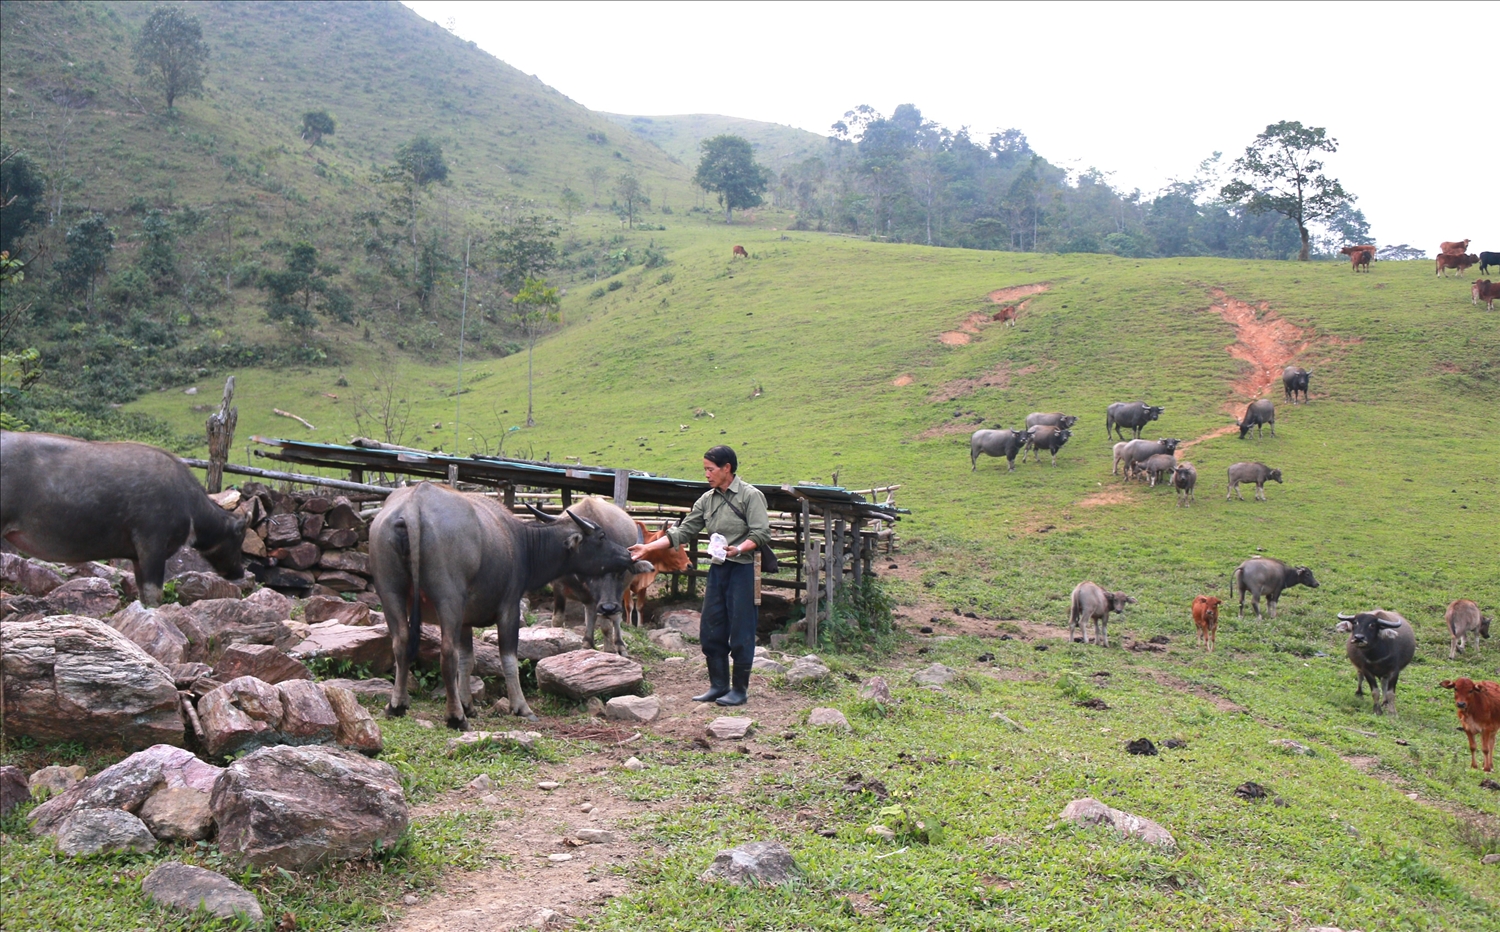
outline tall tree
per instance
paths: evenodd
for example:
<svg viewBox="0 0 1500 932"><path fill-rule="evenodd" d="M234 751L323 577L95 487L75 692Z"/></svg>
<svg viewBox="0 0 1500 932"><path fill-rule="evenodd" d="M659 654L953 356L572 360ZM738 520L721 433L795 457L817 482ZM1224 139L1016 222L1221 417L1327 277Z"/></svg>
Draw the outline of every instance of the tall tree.
<svg viewBox="0 0 1500 932"><path fill-rule="evenodd" d="M392 207L407 216L412 255L412 274L415 279L419 273L420 251L418 233L418 210L422 195L432 183L446 183L449 172L440 145L425 136L419 136L397 147L395 154L395 161L377 174L378 181L395 186L397 193L391 199Z"/></svg>
<svg viewBox="0 0 1500 932"><path fill-rule="evenodd" d="M284 247L285 269L262 272L259 287L268 292L267 317L274 321L287 321L306 333L315 326L314 308L330 316L345 322L352 322L351 302L347 294L335 285L333 278L339 271L337 266L319 261L318 249L310 243L300 241Z"/></svg>
<svg viewBox="0 0 1500 932"><path fill-rule="evenodd" d="M101 214L91 214L68 229L65 236L68 252L58 267L62 286L75 293L87 290L86 308L92 314L97 282L106 272L109 257L114 248L116 233Z"/></svg>
<svg viewBox="0 0 1500 932"><path fill-rule="evenodd" d="M335 134L336 124L332 117L325 111L307 111L303 116L302 127L302 139L307 140L312 147L320 145L323 137Z"/></svg>
<svg viewBox="0 0 1500 932"><path fill-rule="evenodd" d="M725 208L725 223L732 222L732 210L754 208L763 202L762 196L773 179L772 172L755 163L751 143L742 137L724 134L700 142L702 156L694 177L694 183L706 191L717 195L718 203Z"/></svg>
<svg viewBox="0 0 1500 932"><path fill-rule="evenodd" d="M33 167L29 159L16 149L0 154L0 251L15 254L17 242L32 226L46 217L47 213L45 180Z"/></svg>
<svg viewBox="0 0 1500 932"><path fill-rule="evenodd" d="M1239 176L1221 189L1221 196L1244 207L1251 214L1278 213L1296 223L1301 241L1298 261L1308 261L1310 254L1310 223L1331 220L1338 210L1355 199L1341 188L1339 181L1322 175L1323 162L1314 156L1320 152L1335 153L1338 143L1320 127L1305 127L1298 121L1283 121L1269 126L1245 149L1245 154L1234 162L1233 169Z"/></svg>
<svg viewBox="0 0 1500 932"><path fill-rule="evenodd" d="M560 202L566 214L567 221L571 224L573 214L581 210L583 206L583 198L569 186L565 186L562 190L560 196Z"/></svg>
<svg viewBox="0 0 1500 932"><path fill-rule="evenodd" d="M649 198L644 194L640 180L633 172L627 172L618 177L615 190L618 200L624 203L618 204L625 212L629 229L633 229L633 219L635 210L642 206L649 206Z"/></svg>
<svg viewBox="0 0 1500 932"><path fill-rule="evenodd" d="M528 278L512 301L513 307L512 320L522 331L527 341L528 355L528 399L526 427L534 427L533 406L533 356L535 344L548 325L558 320L560 301L557 288L548 286L544 279Z"/></svg>
<svg viewBox="0 0 1500 932"><path fill-rule="evenodd" d="M202 39L202 29L199 21L179 7L157 7L146 22L135 45L136 73L146 77L151 84L163 91L169 111L178 96L201 96L203 79L209 49Z"/></svg>
<svg viewBox="0 0 1500 932"><path fill-rule="evenodd" d="M533 215L520 219L499 231L491 240L491 254L497 283L505 291L515 295L522 291L529 280L543 279L557 261L556 239L561 235L553 219Z"/></svg>

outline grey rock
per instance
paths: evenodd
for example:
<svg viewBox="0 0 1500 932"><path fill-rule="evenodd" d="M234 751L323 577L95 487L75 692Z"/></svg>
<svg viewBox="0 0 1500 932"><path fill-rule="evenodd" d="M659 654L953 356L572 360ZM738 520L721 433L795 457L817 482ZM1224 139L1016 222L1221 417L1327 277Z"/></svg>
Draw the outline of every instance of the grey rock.
<svg viewBox="0 0 1500 932"><path fill-rule="evenodd" d="M139 817L157 839L169 841L195 841L205 839L212 833L213 823L209 792L184 786L172 788L163 787L152 794L141 807Z"/></svg>
<svg viewBox="0 0 1500 932"><path fill-rule="evenodd" d="M696 642L700 639L701 613L697 611L680 609L665 613L660 618L661 627L678 630L686 640Z"/></svg>
<svg viewBox="0 0 1500 932"><path fill-rule="evenodd" d="M859 692L860 698L876 702L883 705L891 704L893 702L889 686L884 677L874 676L864 682Z"/></svg>
<svg viewBox="0 0 1500 932"><path fill-rule="evenodd" d="M957 672L950 668L939 663L934 663L913 675L913 679L917 684L925 686L945 686L958 676Z"/></svg>
<svg viewBox="0 0 1500 932"><path fill-rule="evenodd" d="M387 848L396 843L408 826L409 817L398 771L392 766L338 748L281 746L264 748L230 764L214 788L211 805L219 831L219 848L232 864L261 867L278 866L297 871L322 863L366 856L376 847Z"/></svg>
<svg viewBox="0 0 1500 932"><path fill-rule="evenodd" d="M829 669L815 659L797 658L792 664L786 675L787 683L794 686L826 680L830 675Z"/></svg>
<svg viewBox="0 0 1500 932"><path fill-rule="evenodd" d="M591 828L582 828L572 833L574 838L587 844L610 844L615 843L616 837L614 833L608 830Z"/></svg>
<svg viewBox="0 0 1500 932"><path fill-rule="evenodd" d="M709 722L705 728L707 734L719 740L735 740L745 738L754 724L754 720L747 717L725 716L720 716Z"/></svg>
<svg viewBox="0 0 1500 932"><path fill-rule="evenodd" d="M107 579L93 577L83 577L69 580L48 593L45 598L46 612L51 615L80 615L101 619L114 612L120 605L119 594Z"/></svg>
<svg viewBox="0 0 1500 932"><path fill-rule="evenodd" d="M1494 854L1487 854L1481 858L1481 864L1485 865L1500 864L1500 853L1496 853Z"/></svg>
<svg viewBox="0 0 1500 932"><path fill-rule="evenodd" d="M20 768L10 765L0 766L0 816L7 815L12 809L31 798L27 777Z"/></svg>
<svg viewBox="0 0 1500 932"><path fill-rule="evenodd" d="M664 651L682 651L687 649L687 643L680 630L672 628L661 628L659 629L649 629L647 633L648 639L660 649Z"/></svg>
<svg viewBox="0 0 1500 932"><path fill-rule="evenodd" d="M155 870L142 881L142 889L154 902L185 913L195 912L200 906L211 915L223 919L232 919L239 915L258 927L264 920L264 914L256 897L244 888L218 873L179 862L168 862Z"/></svg>
<svg viewBox="0 0 1500 932"><path fill-rule="evenodd" d="M1304 756L1312 756L1314 752L1311 748L1293 740L1284 738L1269 740L1269 744L1287 751L1293 754Z"/></svg>
<svg viewBox="0 0 1500 932"><path fill-rule="evenodd" d="M67 817L76 811L92 809L118 809L136 814L152 794L161 788L189 787L202 792L210 792L223 770L202 761L184 749L163 744L143 750L85 779L34 809L27 817L34 833L51 835Z"/></svg>
<svg viewBox="0 0 1500 932"><path fill-rule="evenodd" d="M812 709L809 715L808 724L813 727L827 727L847 731L852 730L851 726L844 714L836 709L822 707Z"/></svg>
<svg viewBox="0 0 1500 932"><path fill-rule="evenodd" d="M597 650L579 650L544 658L536 663L538 689L581 701L589 697L629 692L638 688L643 681L643 671L641 665L633 660Z"/></svg>
<svg viewBox="0 0 1500 932"><path fill-rule="evenodd" d="M604 717L606 709L604 702L596 696L589 698L585 704L586 713L591 717Z"/></svg>
<svg viewBox="0 0 1500 932"><path fill-rule="evenodd" d="M786 664L781 663L764 656L757 656L752 663L752 671L766 675L772 675L786 673L789 668Z"/></svg>
<svg viewBox="0 0 1500 932"><path fill-rule="evenodd" d="M700 876L700 881L707 882L722 881L745 886L773 886L786 883L793 879L796 869L792 854L778 842L753 842L719 852L710 866Z"/></svg>
<svg viewBox="0 0 1500 932"><path fill-rule="evenodd" d="M1114 828L1126 836L1136 838L1151 844L1168 848L1176 848L1175 839L1166 829L1151 820L1112 808L1093 798L1086 797L1070 802L1060 815L1063 820L1086 826L1105 825Z"/></svg>
<svg viewBox="0 0 1500 932"><path fill-rule="evenodd" d="M549 657L584 649L584 642L581 636L568 628L548 626L522 627L518 633L517 655L519 659L540 660ZM485 635L493 633L495 629L489 629ZM485 638L493 643L494 638Z"/></svg>
<svg viewBox="0 0 1500 932"><path fill-rule="evenodd" d="M77 765L68 766L50 765L34 772L27 780L28 793L33 799L44 800L64 793L83 780L87 775L84 767Z"/></svg>
<svg viewBox="0 0 1500 932"><path fill-rule="evenodd" d="M661 708L659 699L654 696L641 697L633 696L619 696L609 700L605 707L604 715L607 719L632 723L650 723L659 717Z"/></svg>
<svg viewBox="0 0 1500 932"><path fill-rule="evenodd" d="M55 835L58 851L73 857L85 857L98 854L125 851L150 852L156 847L157 841L142 820L130 813L120 809L88 809L71 813L58 827Z"/></svg>
<svg viewBox="0 0 1500 932"><path fill-rule="evenodd" d="M239 587L234 583L213 573L190 571L176 577L178 604L187 605L210 599L240 599Z"/></svg>

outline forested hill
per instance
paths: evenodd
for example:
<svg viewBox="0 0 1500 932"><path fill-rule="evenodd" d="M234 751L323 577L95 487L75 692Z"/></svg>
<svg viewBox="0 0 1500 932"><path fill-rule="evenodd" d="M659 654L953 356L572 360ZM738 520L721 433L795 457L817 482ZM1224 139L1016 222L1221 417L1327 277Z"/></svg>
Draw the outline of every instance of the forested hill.
<svg viewBox="0 0 1500 932"><path fill-rule="evenodd" d="M601 115L656 145L691 169L700 159L699 142L723 133L738 136L750 141L757 161L778 175L807 159L826 157L829 144L828 137L786 125L716 114L693 114L666 116L647 116L606 113Z"/></svg>

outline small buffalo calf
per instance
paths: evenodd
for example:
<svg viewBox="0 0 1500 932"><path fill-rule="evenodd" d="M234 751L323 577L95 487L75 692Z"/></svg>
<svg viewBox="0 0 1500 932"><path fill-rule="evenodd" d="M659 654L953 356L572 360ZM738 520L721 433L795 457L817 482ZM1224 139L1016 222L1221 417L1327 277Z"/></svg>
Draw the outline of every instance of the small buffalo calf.
<svg viewBox="0 0 1500 932"><path fill-rule="evenodd" d="M1474 681L1466 677L1461 677L1454 680L1444 680L1439 685L1443 688L1453 690L1456 708L1461 728L1466 734L1471 752L1471 768L1479 769L1476 753L1475 734L1480 735L1484 757L1483 772L1492 772L1496 735L1500 728L1500 684L1492 681Z"/></svg>
<svg viewBox="0 0 1500 932"><path fill-rule="evenodd" d="M1200 640L1208 652L1213 652L1218 622L1218 607L1221 603L1220 598L1200 595L1193 600L1192 607L1192 614L1194 622L1199 634Z"/></svg>
<svg viewBox="0 0 1500 932"><path fill-rule="evenodd" d="M1172 476L1172 481L1177 493L1177 502L1179 506L1195 501L1194 491L1196 483L1197 475L1195 467L1190 462L1184 462L1177 465Z"/></svg>

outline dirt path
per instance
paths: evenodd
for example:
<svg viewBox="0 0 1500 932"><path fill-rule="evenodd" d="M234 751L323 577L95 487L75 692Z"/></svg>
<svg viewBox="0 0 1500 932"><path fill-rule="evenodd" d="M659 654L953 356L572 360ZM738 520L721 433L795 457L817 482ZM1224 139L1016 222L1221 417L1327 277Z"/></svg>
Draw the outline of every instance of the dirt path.
<svg viewBox="0 0 1500 932"><path fill-rule="evenodd" d="M993 304L1001 306L1014 306L1014 318L1018 319L1031 302L1026 298L1048 291L1050 283L1035 283L998 289L989 293L988 298ZM972 312L959 324L958 329L941 333L938 338L942 344L953 346L966 345L981 332L981 328L1001 319L1000 313Z"/></svg>

